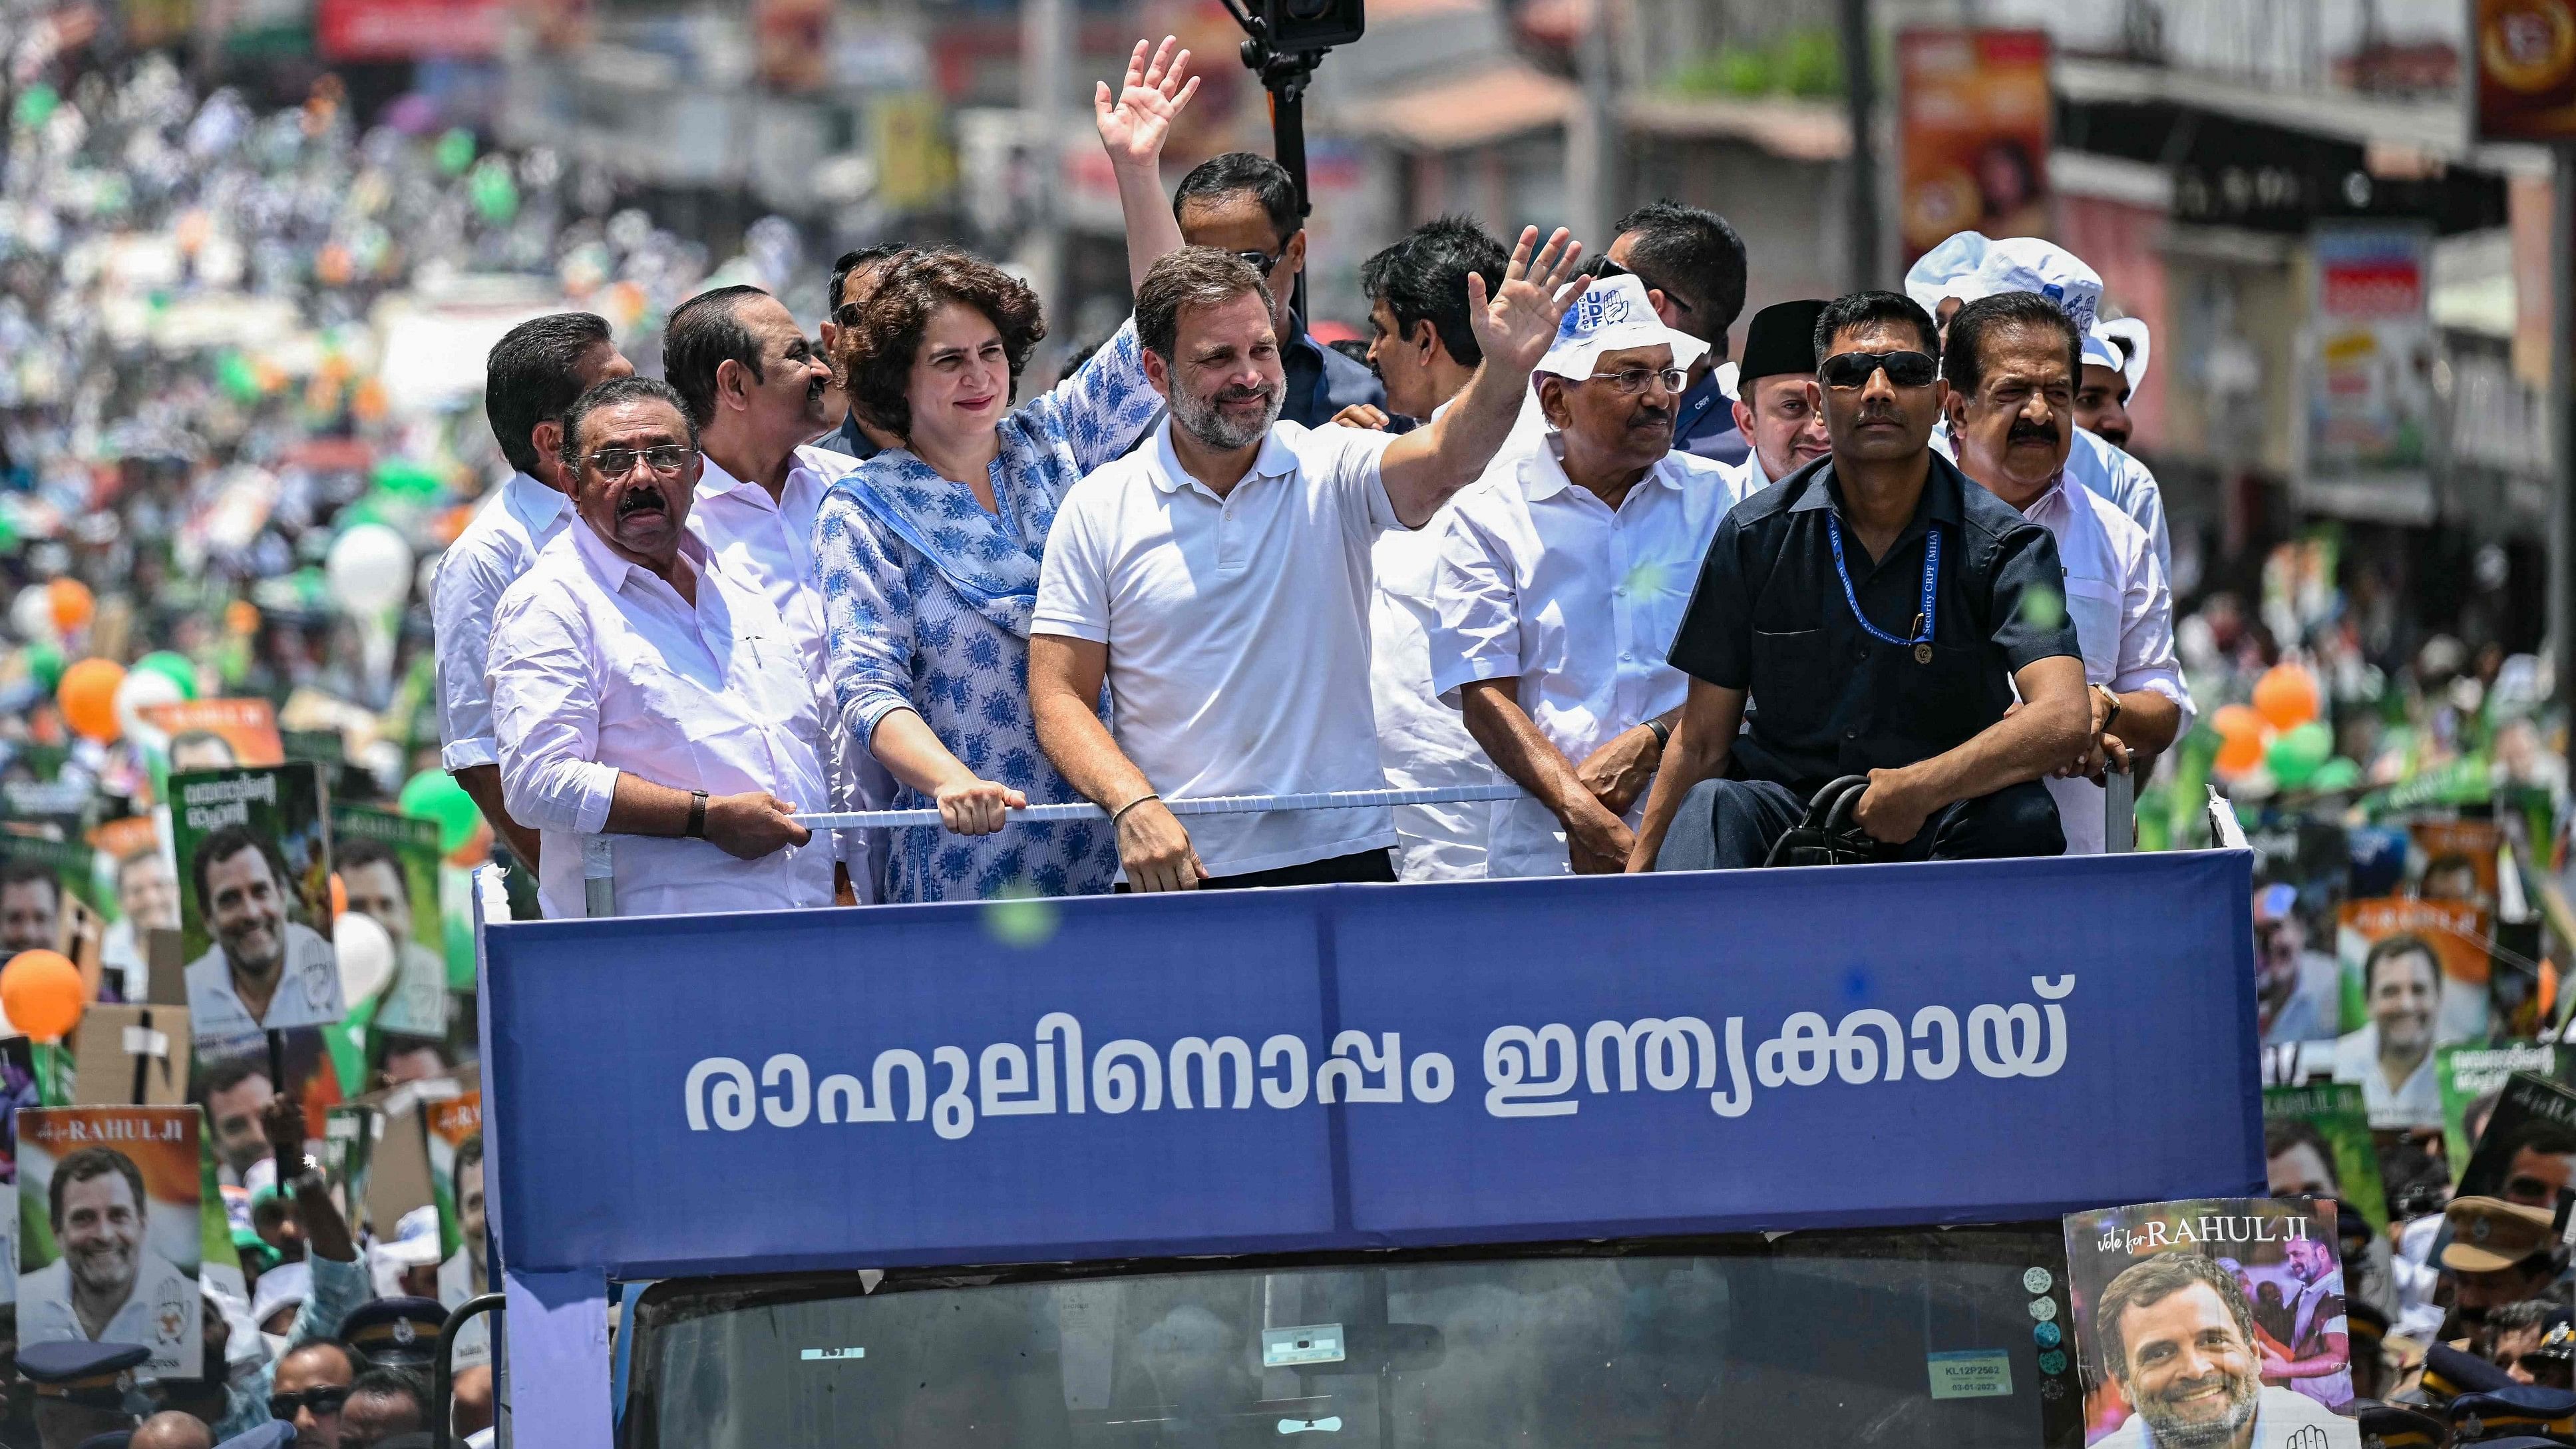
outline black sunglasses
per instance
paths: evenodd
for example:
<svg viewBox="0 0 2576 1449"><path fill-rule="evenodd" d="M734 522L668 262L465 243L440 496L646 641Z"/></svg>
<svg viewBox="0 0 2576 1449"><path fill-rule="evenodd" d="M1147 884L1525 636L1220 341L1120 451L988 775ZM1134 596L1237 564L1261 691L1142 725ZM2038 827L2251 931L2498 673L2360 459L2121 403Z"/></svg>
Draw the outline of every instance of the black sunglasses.
<svg viewBox="0 0 2576 1449"><path fill-rule="evenodd" d="M316 1386L297 1393L274 1393L267 1401L272 1419L291 1423L299 1409L309 1408L317 1417L333 1415L340 1412L351 1392L350 1386Z"/></svg>
<svg viewBox="0 0 2576 1449"><path fill-rule="evenodd" d="M1820 381L1838 389L1857 389L1866 385L1872 376L1883 369L1892 385L1899 387L1924 387L1936 380L1939 370L1936 358L1921 351L1902 350L1882 353L1851 352L1828 357L1819 368Z"/></svg>

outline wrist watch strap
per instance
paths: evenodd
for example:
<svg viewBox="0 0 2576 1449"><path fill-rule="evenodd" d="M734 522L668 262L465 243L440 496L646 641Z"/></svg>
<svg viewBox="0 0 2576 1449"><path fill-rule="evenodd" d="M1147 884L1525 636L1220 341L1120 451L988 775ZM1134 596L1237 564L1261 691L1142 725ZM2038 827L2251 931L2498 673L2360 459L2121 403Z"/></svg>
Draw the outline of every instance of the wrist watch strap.
<svg viewBox="0 0 2576 1449"><path fill-rule="evenodd" d="M705 839L705 823L709 794L703 790L692 791L689 817L684 834L687 838Z"/></svg>
<svg viewBox="0 0 2576 1449"><path fill-rule="evenodd" d="M1659 751L1668 745L1671 732L1671 728L1659 718L1650 718L1645 724L1655 736Z"/></svg>

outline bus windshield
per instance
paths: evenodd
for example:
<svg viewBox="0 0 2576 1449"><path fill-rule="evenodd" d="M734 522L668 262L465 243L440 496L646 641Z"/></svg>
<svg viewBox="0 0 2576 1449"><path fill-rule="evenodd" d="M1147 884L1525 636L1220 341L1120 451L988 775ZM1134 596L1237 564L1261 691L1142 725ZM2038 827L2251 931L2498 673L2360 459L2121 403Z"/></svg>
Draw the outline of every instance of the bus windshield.
<svg viewBox="0 0 2576 1449"><path fill-rule="evenodd" d="M1617 1445L1768 1449L1886 1445L2014 1449L2081 1444L2079 1400L2054 1320L2064 1304L2062 1243L2055 1223L1999 1228L1864 1231L1250 1260L660 1282L638 1301L624 1449L921 1449L1291 1445L1295 1449L1497 1449Z"/></svg>

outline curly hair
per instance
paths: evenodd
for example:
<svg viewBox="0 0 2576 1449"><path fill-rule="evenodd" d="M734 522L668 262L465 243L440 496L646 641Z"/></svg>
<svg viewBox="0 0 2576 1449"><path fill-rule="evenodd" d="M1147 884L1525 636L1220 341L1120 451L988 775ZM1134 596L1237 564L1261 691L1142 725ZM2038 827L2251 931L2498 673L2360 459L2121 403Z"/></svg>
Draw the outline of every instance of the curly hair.
<svg viewBox="0 0 2576 1449"><path fill-rule="evenodd" d="M947 303L960 303L984 315L999 331L1009 366L1014 401L1020 374L1046 329L1037 295L1025 284L988 262L952 252L922 251L900 257L883 273L853 322L840 331L831 361L860 420L909 441L912 421L908 393L916 355L932 317Z"/></svg>

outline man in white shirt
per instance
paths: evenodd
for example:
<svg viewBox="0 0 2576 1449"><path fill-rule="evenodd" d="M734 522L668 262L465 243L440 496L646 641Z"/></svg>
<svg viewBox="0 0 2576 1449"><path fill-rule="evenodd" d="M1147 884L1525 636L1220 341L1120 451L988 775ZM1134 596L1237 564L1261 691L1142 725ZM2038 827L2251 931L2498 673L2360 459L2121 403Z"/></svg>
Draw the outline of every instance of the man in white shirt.
<svg viewBox="0 0 2576 1449"><path fill-rule="evenodd" d="M2038 292L2068 312L2082 334L2095 326L2102 294L2101 277L2079 258L2050 242L2028 237L1991 240L1976 232L1961 232L1949 238L1918 260L1905 277L1905 290L1945 328L1960 306L1983 297L2008 292ZM2160 568L2169 580L2172 573L2171 545L2159 488L2151 472L2135 458L2094 433L2077 428L2065 468L2069 479L2112 501L2148 535ZM1936 435L1935 446L1947 448L1946 434Z"/></svg>
<svg viewBox="0 0 2576 1449"><path fill-rule="evenodd" d="M502 802L486 665L494 611L503 592L528 570L540 549L560 534L570 519L569 486L557 462L562 412L584 391L601 381L633 374L632 366L615 347L606 320L589 313L558 313L530 320L510 330L487 354L486 413L498 444L514 471L441 556L432 587L443 767L456 778L517 857L533 869L539 862L538 835L510 818Z"/></svg>
<svg viewBox="0 0 2576 1449"><path fill-rule="evenodd" d="M2072 410L2079 372L2081 339L2074 321L2050 299L2034 292L2006 292L1969 302L1952 317L1943 346L1950 437L1962 472L2052 532L2064 573L2063 604L2076 625L2092 706L2091 738L2083 760L2069 762L2047 781L2071 855L2106 849L2105 793L2098 784L2105 758L2125 770L2133 755L2160 754L2189 725L2192 709L2174 651L2170 594L2144 531L2101 496L2067 482L2065 465L2075 430Z"/></svg>
<svg viewBox="0 0 2576 1449"><path fill-rule="evenodd" d="M615 906L620 915L821 906L833 900L832 854L790 816L826 801L824 696L808 659L757 584L732 576L685 526L700 468L695 431L680 395L660 381L625 377L590 390L565 413L562 456L579 517L504 597L493 630L490 669L505 802L513 816L545 832L540 898L550 918L585 913L580 835L615 834Z"/></svg>
<svg viewBox="0 0 2576 1449"><path fill-rule="evenodd" d="M1482 359L1466 312L1465 277L1474 272L1491 289L1500 287L1509 257L1500 244L1469 218L1449 217L1430 222L1365 262L1361 275L1373 333L1368 359L1385 385L1387 409L1417 422L1429 420L1465 387ZM1438 622L1432 595L1442 526L1453 502L1419 530L1391 529L1378 534L1373 549L1371 685L1386 781L1393 788L1421 789L1493 784L1492 762L1468 734L1456 709L1435 697L1426 635ZM1471 801L1397 807L1397 878L1407 881L1482 878L1494 802ZM1386 415L1359 403L1336 418L1384 428Z"/></svg>
<svg viewBox="0 0 2576 1449"><path fill-rule="evenodd" d="M1139 288L1136 317L1148 377L1172 409L1152 443L1094 473L1069 495L1050 534L1030 636L1030 696L1041 746L1067 780L1112 814L1126 885L1137 890L1392 879L1393 822L1383 807L1200 817L1194 833L1162 804L1162 797L1362 791L1384 787L1368 684L1371 542L1384 528L1417 528L1490 460L1515 421L1528 378L1582 289L1566 283L1581 248L1559 230L1541 250L1529 228L1490 299L1482 276L1466 278L1471 325L1484 358L1473 379L1430 425L1397 438L1356 429L1277 424L1285 380L1267 286L1243 259L1208 248L1184 248L1158 261ZM1111 691L1116 738L1094 712L1104 680Z"/></svg>
<svg viewBox="0 0 2576 1449"><path fill-rule="evenodd" d="M816 678L829 676L812 540L815 520L828 483L858 465L850 456L803 444L829 428L830 368L781 302L757 287L733 286L702 293L675 309L664 328L664 377L685 401L698 428L702 467L687 524L727 573L758 585L808 656ZM835 711L826 762L836 783L871 786L831 802L853 808L879 807L892 799L891 779L864 750L853 749ZM877 873L864 860L846 872L857 900L872 900Z"/></svg>
<svg viewBox="0 0 2576 1449"><path fill-rule="evenodd" d="M287 872L273 856L271 845L245 826L222 827L198 843L190 860L193 887L213 945L183 970L192 1035L198 1042L235 1041L269 1031L338 1022L345 1010L335 956L329 939L287 916Z"/></svg>
<svg viewBox="0 0 2576 1449"><path fill-rule="evenodd" d="M1827 304L1819 299L1777 303L1756 313L1748 327L1746 349L1738 369L1738 394L1732 405L1738 429L1751 445L1745 460L1732 468L1731 481L1739 499L1779 482L1801 467L1830 455L1831 444L1822 409L1809 394L1817 369L1813 329Z"/></svg>
<svg viewBox="0 0 2576 1449"><path fill-rule="evenodd" d="M149 1370L163 1377L193 1377L201 1320L197 1281L149 1246L149 1199L140 1170L130 1157L109 1147L90 1147L70 1154L55 1166L48 1185L49 1224L61 1257L25 1278L18 1291L20 1343L69 1340L135 1344L150 1350Z"/></svg>
<svg viewBox="0 0 2576 1449"><path fill-rule="evenodd" d="M1441 543L1437 626L1429 640L1434 685L1501 770L1531 793L1496 812L1487 867L1493 876L1620 872L1627 859L1646 787L1687 692L1687 678L1665 660L1716 524L1739 498L1731 467L1672 449L1673 425L1688 372L1707 344L1663 324L1633 274L1595 280L1538 367L1534 382L1552 432L1511 476L1481 481L1454 501Z"/></svg>

